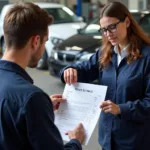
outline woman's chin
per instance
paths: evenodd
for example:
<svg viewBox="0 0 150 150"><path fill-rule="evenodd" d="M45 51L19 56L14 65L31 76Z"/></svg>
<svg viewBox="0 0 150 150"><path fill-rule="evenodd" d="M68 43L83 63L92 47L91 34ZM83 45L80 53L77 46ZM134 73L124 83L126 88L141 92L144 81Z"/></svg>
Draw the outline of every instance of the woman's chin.
<svg viewBox="0 0 150 150"><path fill-rule="evenodd" d="M112 42L110 43L114 46L118 45L118 43L116 42Z"/></svg>

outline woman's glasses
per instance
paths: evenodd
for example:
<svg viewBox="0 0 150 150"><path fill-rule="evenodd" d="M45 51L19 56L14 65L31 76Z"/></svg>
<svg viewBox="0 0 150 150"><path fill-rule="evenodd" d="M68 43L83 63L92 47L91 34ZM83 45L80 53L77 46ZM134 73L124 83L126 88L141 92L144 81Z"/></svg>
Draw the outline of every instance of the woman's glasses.
<svg viewBox="0 0 150 150"><path fill-rule="evenodd" d="M111 33L115 33L117 30L117 25L122 22L124 21L119 20L121 21L119 21L116 23L110 25L106 28L101 28L100 31L102 35L107 36L107 31L109 31Z"/></svg>

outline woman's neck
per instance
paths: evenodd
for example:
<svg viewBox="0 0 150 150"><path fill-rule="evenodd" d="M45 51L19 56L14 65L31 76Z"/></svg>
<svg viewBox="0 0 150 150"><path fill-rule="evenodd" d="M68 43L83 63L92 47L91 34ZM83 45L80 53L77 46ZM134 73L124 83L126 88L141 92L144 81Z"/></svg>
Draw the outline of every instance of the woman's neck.
<svg viewBox="0 0 150 150"><path fill-rule="evenodd" d="M118 48L119 52L121 52L123 48L124 49L129 43L129 41L127 39L122 42L123 43L118 44Z"/></svg>

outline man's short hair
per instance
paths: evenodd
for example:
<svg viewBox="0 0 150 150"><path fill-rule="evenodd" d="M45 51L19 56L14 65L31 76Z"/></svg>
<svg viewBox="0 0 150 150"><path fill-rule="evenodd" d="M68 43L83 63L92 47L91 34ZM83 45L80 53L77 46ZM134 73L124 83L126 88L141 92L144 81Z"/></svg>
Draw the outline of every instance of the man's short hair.
<svg viewBox="0 0 150 150"><path fill-rule="evenodd" d="M29 2L25 2L27 3L22 3L16 4L12 7L9 10L6 14L5 18L4 19L4 23L3 27L4 31L4 35L6 44L7 47L11 47L18 48L18 49L22 48L26 45L28 41L31 37L36 35L40 35L41 41L42 42L45 35L47 35L47 33L48 25L52 24L53 20L53 18L52 16L48 14L48 12L43 9L42 10L39 6Z"/></svg>

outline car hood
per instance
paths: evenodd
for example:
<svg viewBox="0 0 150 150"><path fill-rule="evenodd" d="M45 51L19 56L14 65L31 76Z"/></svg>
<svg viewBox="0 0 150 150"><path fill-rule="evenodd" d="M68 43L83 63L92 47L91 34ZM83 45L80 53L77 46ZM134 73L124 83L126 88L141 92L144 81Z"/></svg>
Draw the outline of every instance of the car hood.
<svg viewBox="0 0 150 150"><path fill-rule="evenodd" d="M75 50L81 51L84 50L82 51L89 49L93 47L97 47L96 48L100 46L101 45L100 42L102 38L101 36L93 35L91 35L77 34L67 39L61 43L62 44L57 45L56 49L63 50L68 50L66 51Z"/></svg>
<svg viewBox="0 0 150 150"><path fill-rule="evenodd" d="M52 24L49 28L49 33L50 31L49 36L52 37L57 37L62 39L66 39L71 36L77 34L78 31L77 30L82 28L85 27L86 23L82 22L77 22L73 23L68 23L56 24Z"/></svg>

